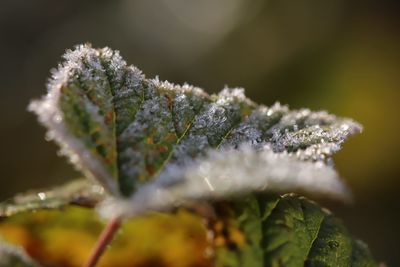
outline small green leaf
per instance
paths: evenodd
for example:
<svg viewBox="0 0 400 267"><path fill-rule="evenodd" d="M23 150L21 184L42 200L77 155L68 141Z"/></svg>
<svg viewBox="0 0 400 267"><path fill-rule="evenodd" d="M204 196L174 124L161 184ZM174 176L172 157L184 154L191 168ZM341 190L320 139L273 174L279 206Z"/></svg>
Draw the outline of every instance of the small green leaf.
<svg viewBox="0 0 400 267"><path fill-rule="evenodd" d="M4 241L0 240L0 267L39 267L39 265L27 255L23 249L19 247L5 243Z"/></svg>
<svg viewBox="0 0 400 267"><path fill-rule="evenodd" d="M33 211L41 209L58 209L70 205L88 206L92 207L105 198L106 194L101 186L92 183L85 179L78 179L63 185L50 189L52 190L32 191L23 194L19 194L10 199L0 203L0 218L10 216L20 212L29 211Z"/></svg>
<svg viewBox="0 0 400 267"><path fill-rule="evenodd" d="M352 238L340 221L329 212L303 197L292 195L286 195L282 197L260 196L251 196L246 199L233 202L233 212L228 218L230 224L240 230L246 238L245 242L232 249L224 247L216 249L217 266L231 267L242 266L260 267L265 266L277 267L281 266L290 267L305 266L309 267L326 266L359 266L370 267L379 266L373 259L366 245L359 241Z"/></svg>

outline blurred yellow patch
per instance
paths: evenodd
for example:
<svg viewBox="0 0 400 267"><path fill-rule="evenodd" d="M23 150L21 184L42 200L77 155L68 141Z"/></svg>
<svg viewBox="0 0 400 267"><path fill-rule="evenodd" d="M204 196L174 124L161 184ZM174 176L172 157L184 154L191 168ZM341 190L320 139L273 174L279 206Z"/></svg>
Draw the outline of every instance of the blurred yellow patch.
<svg viewBox="0 0 400 267"><path fill-rule="evenodd" d="M205 234L205 230L200 218L185 211L179 211L175 214L154 214L126 221L113 242L99 263L98 267L117 266L121 267L144 266L173 266L177 267L196 266L211 266L211 259L206 256L205 252L208 246ZM54 211L43 211L19 214L0 221L0 236L12 243L23 246L30 255L45 266L51 266L70 267L81 266L88 256L101 230L104 226L104 222L100 221L94 211L84 208L70 207L64 210Z"/></svg>

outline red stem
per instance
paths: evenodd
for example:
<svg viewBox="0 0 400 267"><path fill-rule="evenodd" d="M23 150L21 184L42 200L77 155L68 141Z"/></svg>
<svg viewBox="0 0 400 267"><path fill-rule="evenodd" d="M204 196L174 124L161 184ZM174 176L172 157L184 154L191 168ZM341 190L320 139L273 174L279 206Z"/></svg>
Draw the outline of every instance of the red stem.
<svg viewBox="0 0 400 267"><path fill-rule="evenodd" d="M110 221L104 229L99 238L93 250L92 251L90 256L84 266L85 267L95 267L107 246L112 240L120 226L121 226L121 221L122 221L120 217L117 217L110 220Z"/></svg>

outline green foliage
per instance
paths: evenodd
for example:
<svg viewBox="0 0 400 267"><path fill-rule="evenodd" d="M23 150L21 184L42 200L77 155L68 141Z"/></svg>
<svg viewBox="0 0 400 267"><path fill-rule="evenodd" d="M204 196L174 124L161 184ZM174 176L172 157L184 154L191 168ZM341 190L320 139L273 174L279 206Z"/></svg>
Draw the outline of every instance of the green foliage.
<svg viewBox="0 0 400 267"><path fill-rule="evenodd" d="M179 206L189 206L200 201L229 201L239 195L244 197L231 203L227 213L219 218L227 223L227 233L232 233L232 238L219 247L217 239L213 241L217 266L376 266L365 246L351 238L340 222L328 212L302 197L287 195L280 197L261 197L258 192L265 191L283 193L297 192L313 195L317 194L347 200L350 193L333 168L331 156L340 149L343 142L350 136L361 131L362 127L351 119L339 118L323 111L315 112L306 109L292 110L278 103L270 107L259 105L246 98L242 88L226 88L217 95L209 95L201 89L188 85L181 86L146 78L137 68L127 65L118 52L108 48L94 49L86 44L66 53L65 60L54 73L48 87L49 93L40 100L32 102L29 109L38 114L40 122L48 128L48 137L55 140L61 147L61 152L66 155L77 168L100 185L80 181L73 186L16 198L0 205L0 216L8 216L25 210L64 207L71 204L101 203L100 211L107 217L135 217L153 211L167 211ZM104 201L103 187L111 197Z"/></svg>
<svg viewBox="0 0 400 267"><path fill-rule="evenodd" d="M304 198L289 194L281 197L261 196L251 196L244 200L237 200L232 206L232 212L227 220L236 227L242 230L246 237L246 241L232 249L225 247L219 249L217 255L217 266L273 266L294 266L355 266L377 266L365 244L352 238L340 221L328 211L320 207L315 203Z"/></svg>

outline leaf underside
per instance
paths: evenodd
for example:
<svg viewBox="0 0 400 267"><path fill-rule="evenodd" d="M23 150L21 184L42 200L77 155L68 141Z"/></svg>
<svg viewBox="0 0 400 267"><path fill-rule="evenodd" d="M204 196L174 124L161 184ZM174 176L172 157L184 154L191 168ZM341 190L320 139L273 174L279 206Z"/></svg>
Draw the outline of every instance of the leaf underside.
<svg viewBox="0 0 400 267"><path fill-rule="evenodd" d="M225 214L226 223L232 229L240 229L245 239L234 238L234 231L227 230L225 245L217 248L216 265L220 267L225 266L233 267L246 266L258 267L267 266L276 267L281 266L290 267L305 266L309 267L324 266L331 266L368 267L377 266L365 244L358 240L353 239L339 220L328 211L321 208L315 203L304 198L289 194L280 197L261 195L249 197L232 202L230 213ZM227 241L232 243L226 246Z"/></svg>
<svg viewBox="0 0 400 267"><path fill-rule="evenodd" d="M147 79L137 68L127 65L118 52L108 48L94 49L87 45L82 45L64 55L65 60L53 74L48 87L49 93L42 100L31 102L30 109L38 114L40 120L49 130L48 137L54 139L61 145L62 150L81 171L99 181L112 195L130 197L142 185L163 175L168 166L185 167L190 160L206 157L209 150L235 149L245 144L257 152L267 149L276 154L281 154L294 160L316 164L320 168L331 169L331 157L347 137L361 130L361 126L350 119L338 118L323 111L315 112L305 109L291 111L278 103L270 107L256 104L245 97L243 89L237 88L232 89L226 88L217 95L209 95L201 89L188 85L181 86L153 79ZM256 165L252 168L270 176L268 168ZM288 167L279 173L296 173ZM182 171L174 176L188 174Z"/></svg>

